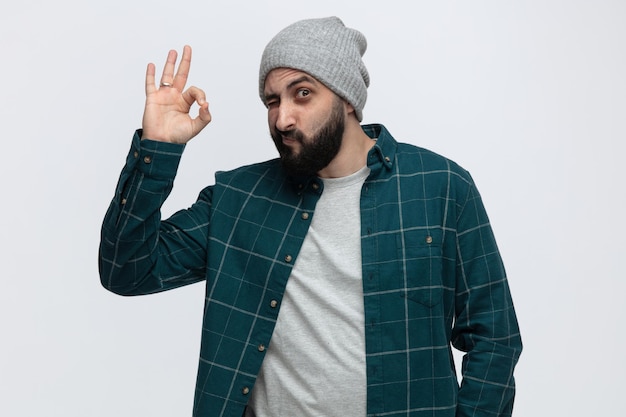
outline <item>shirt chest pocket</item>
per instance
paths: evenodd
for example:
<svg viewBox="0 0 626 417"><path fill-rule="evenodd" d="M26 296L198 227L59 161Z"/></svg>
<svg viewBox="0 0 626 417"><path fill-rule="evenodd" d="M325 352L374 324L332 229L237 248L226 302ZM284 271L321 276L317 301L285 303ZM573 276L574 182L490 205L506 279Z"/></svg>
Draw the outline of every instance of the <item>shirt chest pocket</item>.
<svg viewBox="0 0 626 417"><path fill-rule="evenodd" d="M400 273L399 275L401 294L409 300L419 303L427 307L432 307L440 303L443 297L442 274L442 234L440 230L409 230L397 235L397 247Z"/></svg>

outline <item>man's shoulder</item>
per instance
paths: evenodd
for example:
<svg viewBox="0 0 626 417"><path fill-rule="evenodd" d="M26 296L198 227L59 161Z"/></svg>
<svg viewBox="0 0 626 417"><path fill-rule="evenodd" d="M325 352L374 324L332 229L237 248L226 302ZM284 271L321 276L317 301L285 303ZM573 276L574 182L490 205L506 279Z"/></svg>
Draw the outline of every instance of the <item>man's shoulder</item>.
<svg viewBox="0 0 626 417"><path fill-rule="evenodd" d="M471 178L467 170L451 159L429 149L412 144L400 142L398 144L396 155L402 170L418 170L422 172L426 172L452 174L460 177L471 182Z"/></svg>
<svg viewBox="0 0 626 417"><path fill-rule="evenodd" d="M236 184L239 187L243 187L248 188L257 186L263 183L271 183L282 182L286 177L279 158L273 159L242 166L231 170L223 171L219 171L215 173L216 181L216 185L232 185Z"/></svg>
<svg viewBox="0 0 626 417"><path fill-rule="evenodd" d="M217 171L216 175L223 177L229 177L241 175L251 174L253 175L258 174L262 174L271 171L269 172L279 171L280 165L280 160L277 158L268 160L240 166L236 168L225 170Z"/></svg>
<svg viewBox="0 0 626 417"><path fill-rule="evenodd" d="M378 138L378 146L384 156L393 157L398 163L398 169L401 174L424 173L428 172L435 173L451 173L468 181L471 181L469 174L466 170L454 161L440 154L428 149L407 142L401 139L397 140L384 125L380 124L363 125L364 131L372 138Z"/></svg>

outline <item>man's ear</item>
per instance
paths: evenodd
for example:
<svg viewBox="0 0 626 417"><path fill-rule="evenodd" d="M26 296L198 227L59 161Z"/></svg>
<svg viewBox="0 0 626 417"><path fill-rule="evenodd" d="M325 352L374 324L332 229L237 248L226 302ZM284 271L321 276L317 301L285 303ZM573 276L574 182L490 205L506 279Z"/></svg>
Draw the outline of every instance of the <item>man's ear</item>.
<svg viewBox="0 0 626 417"><path fill-rule="evenodd" d="M345 100L343 100L344 107L344 111L349 115L351 113L355 113L354 107L349 103Z"/></svg>

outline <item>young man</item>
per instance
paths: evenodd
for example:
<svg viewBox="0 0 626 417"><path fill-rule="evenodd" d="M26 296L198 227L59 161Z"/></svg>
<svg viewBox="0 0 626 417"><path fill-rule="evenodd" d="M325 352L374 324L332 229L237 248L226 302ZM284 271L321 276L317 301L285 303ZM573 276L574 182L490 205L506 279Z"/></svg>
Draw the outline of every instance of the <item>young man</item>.
<svg viewBox="0 0 626 417"><path fill-rule="evenodd" d="M170 51L159 88L155 86L155 65L149 64L146 77L146 102L142 130L137 131L114 197L103 223L99 262L102 285L113 292L126 295L148 294L206 280L206 301L194 411L195 416L508 416L512 412L514 393L513 371L522 347L506 276L480 196L469 174L450 160L418 147L396 142L383 125L360 126L370 78L361 58L367 46L364 36L335 17L300 21L284 29L267 45L260 63L259 92L267 108L270 132L281 158L217 174L215 185L203 189L195 205L161 221L160 208L170 191L184 145L212 120L204 92L196 87L185 89L192 51L186 46L175 74L176 52ZM462 384L458 387L450 344L465 352ZM197 118L188 113L194 102L201 106Z"/></svg>

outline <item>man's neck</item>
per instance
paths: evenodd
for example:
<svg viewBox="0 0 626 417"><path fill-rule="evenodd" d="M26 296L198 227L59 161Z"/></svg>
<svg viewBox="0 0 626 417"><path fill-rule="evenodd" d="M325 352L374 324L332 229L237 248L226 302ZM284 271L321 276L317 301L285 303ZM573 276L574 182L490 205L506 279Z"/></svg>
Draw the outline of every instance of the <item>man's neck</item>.
<svg viewBox="0 0 626 417"><path fill-rule="evenodd" d="M366 165L368 152L374 146L375 142L364 133L358 121L354 117L350 117L346 122L346 127L344 133L340 150L333 160L324 168L318 172L318 176L322 178L338 178L347 176L353 174Z"/></svg>

